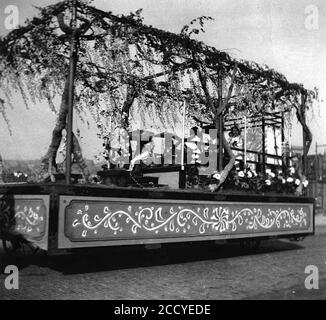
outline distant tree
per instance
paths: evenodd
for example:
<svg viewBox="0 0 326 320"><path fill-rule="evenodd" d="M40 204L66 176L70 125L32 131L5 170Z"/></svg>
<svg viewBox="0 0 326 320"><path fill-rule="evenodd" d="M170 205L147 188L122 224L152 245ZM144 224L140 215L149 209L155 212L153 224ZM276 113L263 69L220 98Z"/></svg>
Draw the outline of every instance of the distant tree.
<svg viewBox="0 0 326 320"><path fill-rule="evenodd" d="M4 183L3 177L4 169L3 162L1 154L0 155L0 184L3 183Z"/></svg>

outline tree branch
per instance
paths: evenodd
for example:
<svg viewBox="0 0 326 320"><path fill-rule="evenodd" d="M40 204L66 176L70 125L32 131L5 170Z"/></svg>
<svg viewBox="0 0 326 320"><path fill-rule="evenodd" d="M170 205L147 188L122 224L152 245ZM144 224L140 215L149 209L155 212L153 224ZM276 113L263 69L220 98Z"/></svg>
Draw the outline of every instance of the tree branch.
<svg viewBox="0 0 326 320"><path fill-rule="evenodd" d="M302 126L303 129L306 134L306 138L307 142L306 149L307 155L311 146L312 140L312 133L310 129L306 123L305 119L304 119L302 107L297 105L294 103L292 103L296 110L296 115L298 120ZM305 94L304 100L305 102L307 98Z"/></svg>
<svg viewBox="0 0 326 320"><path fill-rule="evenodd" d="M60 12L57 16L58 23L60 28L65 34L72 35L75 30L76 32L76 28L73 28L67 25L64 21L64 13Z"/></svg>
<svg viewBox="0 0 326 320"><path fill-rule="evenodd" d="M197 71L198 71L199 78L206 100L206 104L214 115L216 114L216 110L215 105L209 91L207 83L207 78L208 78L204 71L202 70L202 66L198 65Z"/></svg>
<svg viewBox="0 0 326 320"><path fill-rule="evenodd" d="M127 92L126 99L123 105L122 110L122 124L123 128L128 129L129 123L129 118L130 108L131 108L134 101L137 96L137 88L136 90L135 86L129 85L127 88Z"/></svg>
<svg viewBox="0 0 326 320"><path fill-rule="evenodd" d="M226 108L229 104L229 101L232 95L233 90L234 86L235 78L238 67L238 65L239 64L235 63L232 74L231 78L231 82L229 87L227 96L224 100L223 98L223 102L220 108L217 109L216 116L218 117ZM211 79L215 86L218 86L214 80L212 79Z"/></svg>
<svg viewBox="0 0 326 320"><path fill-rule="evenodd" d="M233 167L235 163L236 158L227 140L223 134L222 140L223 138L223 147L230 159L229 161L220 174L220 179L219 183L217 187L217 190L222 186Z"/></svg>
<svg viewBox="0 0 326 320"><path fill-rule="evenodd" d="M76 31L77 32L77 36L80 36L85 34L96 20L98 19L96 18L92 19L94 20L84 22Z"/></svg>
<svg viewBox="0 0 326 320"><path fill-rule="evenodd" d="M238 64L237 62L234 66L232 75L231 80L230 86L229 87L227 96L223 103L223 110L220 111L223 111L225 109L231 97L233 90L235 79L236 74L238 66Z"/></svg>

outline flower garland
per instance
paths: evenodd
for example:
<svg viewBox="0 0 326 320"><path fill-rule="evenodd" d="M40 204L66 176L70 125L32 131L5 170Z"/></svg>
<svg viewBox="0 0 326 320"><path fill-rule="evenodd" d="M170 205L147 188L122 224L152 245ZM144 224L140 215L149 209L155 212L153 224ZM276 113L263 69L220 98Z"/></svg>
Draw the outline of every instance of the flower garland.
<svg viewBox="0 0 326 320"><path fill-rule="evenodd" d="M281 170L275 170L267 169L265 173L257 173L254 169L237 165L230 173L224 187L244 191L251 191L255 193L273 192L280 193L301 195L308 186L309 182L306 178L302 179L301 180L294 167L290 167L284 172ZM217 170L209 178L208 189L213 192L217 190L218 184L219 186L220 174Z"/></svg>

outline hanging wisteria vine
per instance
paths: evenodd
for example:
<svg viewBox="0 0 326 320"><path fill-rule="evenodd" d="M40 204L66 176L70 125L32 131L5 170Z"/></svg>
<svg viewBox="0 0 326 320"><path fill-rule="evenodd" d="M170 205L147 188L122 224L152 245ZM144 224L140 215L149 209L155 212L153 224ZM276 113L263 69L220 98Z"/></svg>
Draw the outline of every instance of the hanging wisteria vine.
<svg viewBox="0 0 326 320"><path fill-rule="evenodd" d="M180 101L187 100L187 114L204 121L218 125L218 116L225 116L245 110L249 113L262 113L273 110L287 110L295 107L297 116L307 135L307 150L311 142L311 133L304 120L303 115L317 97L316 92L307 90L302 85L288 82L284 76L274 70L256 63L232 58L229 54L191 38L203 30L204 22L213 19L205 16L195 19L182 29L179 35L145 25L140 10L125 16L118 16L91 6L85 1L77 1L77 12L78 60L76 76L75 108L81 118L86 111L91 114L97 124L99 136L104 139L108 136L106 118L111 117L117 125L129 130L132 107L136 105L139 110L157 110L149 113L163 122L174 122L172 110L179 109ZM71 32L68 21L70 16L70 1L63 1L54 5L39 9L39 16L26 22L25 26L17 28L0 40L0 82L1 114L9 126L4 107L9 106L13 91L19 91L27 106L38 101L47 101L52 112L58 114L49 149L43 159L44 169L51 175L56 168L55 159L66 123L67 110L69 49ZM222 136L225 150L231 160L222 173L221 185L229 173L234 163L231 149L227 141ZM55 98L58 94L62 96L60 108L54 104ZM222 97L219 97L219 77L222 82ZM75 138L76 148L78 154L78 140Z"/></svg>

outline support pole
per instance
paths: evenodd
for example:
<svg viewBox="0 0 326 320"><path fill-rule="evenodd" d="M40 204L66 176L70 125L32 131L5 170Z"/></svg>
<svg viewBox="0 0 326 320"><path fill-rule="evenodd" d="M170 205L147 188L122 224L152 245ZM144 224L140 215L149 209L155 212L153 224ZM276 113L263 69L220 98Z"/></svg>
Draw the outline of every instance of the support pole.
<svg viewBox="0 0 326 320"><path fill-rule="evenodd" d="M318 145L316 141L315 158L315 180L317 184L318 178L319 165L318 161L319 163L318 158Z"/></svg>
<svg viewBox="0 0 326 320"><path fill-rule="evenodd" d="M247 118L248 117L244 116L244 166L246 169L247 161Z"/></svg>
<svg viewBox="0 0 326 320"><path fill-rule="evenodd" d="M307 136L303 126L302 128L303 136L303 149L302 168L302 172L306 177L307 171ZM304 124L306 123L306 117L305 102L306 98L303 93L302 95L301 93L301 111Z"/></svg>
<svg viewBox="0 0 326 320"><path fill-rule="evenodd" d="M218 163L218 170L220 173L223 169L223 137L224 133L223 128L223 114L221 113L218 117L219 129L219 133L218 131L219 137L219 144ZM219 70L218 81L218 93L219 105L219 109L222 109L223 102L223 98L222 81L222 74L221 70Z"/></svg>
<svg viewBox="0 0 326 320"><path fill-rule="evenodd" d="M262 173L265 174L266 168L265 164L266 160L266 136L265 123L265 119L263 115L262 120Z"/></svg>
<svg viewBox="0 0 326 320"><path fill-rule="evenodd" d="M285 144L285 132L284 134L285 127L284 118L285 114L286 113L282 112L281 125L281 136L282 154L282 171L283 175L284 175L286 167L287 167L287 147Z"/></svg>
<svg viewBox="0 0 326 320"><path fill-rule="evenodd" d="M112 131L111 133L112 127L112 123L111 116L109 116L108 119L108 134L106 142L106 145L109 145L109 148L111 148L111 143ZM111 169L110 154L110 149L109 151L107 165L108 169Z"/></svg>
<svg viewBox="0 0 326 320"><path fill-rule="evenodd" d="M184 164L184 155L185 137L185 119L186 107L186 103L184 99L183 104L182 121L182 136L181 153L181 170L183 170L185 169Z"/></svg>
<svg viewBox="0 0 326 320"><path fill-rule="evenodd" d="M71 160L73 140L73 115L74 93L74 84L76 68L78 55L77 50L76 26L77 24L77 13L76 0L72 0L72 26L74 30L71 37L70 56L69 79L69 89L68 110L66 131L67 133L66 158L66 184L71 184L71 166L72 162Z"/></svg>

